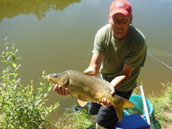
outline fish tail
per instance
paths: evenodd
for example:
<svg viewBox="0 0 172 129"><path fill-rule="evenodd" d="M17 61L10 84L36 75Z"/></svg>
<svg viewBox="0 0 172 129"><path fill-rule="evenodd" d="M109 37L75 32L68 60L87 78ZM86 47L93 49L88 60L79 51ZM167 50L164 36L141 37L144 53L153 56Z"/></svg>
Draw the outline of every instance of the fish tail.
<svg viewBox="0 0 172 129"><path fill-rule="evenodd" d="M122 97L115 95L116 96L112 97L112 104L116 111L117 116L119 121L121 121L123 116L123 112L124 108L134 107L133 106L135 105L133 103L126 99Z"/></svg>

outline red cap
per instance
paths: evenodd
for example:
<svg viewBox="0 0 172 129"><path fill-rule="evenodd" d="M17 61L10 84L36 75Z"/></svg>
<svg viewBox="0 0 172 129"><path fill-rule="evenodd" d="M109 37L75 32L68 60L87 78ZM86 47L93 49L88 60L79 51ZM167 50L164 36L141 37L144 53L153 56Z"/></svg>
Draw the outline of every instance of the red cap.
<svg viewBox="0 0 172 129"><path fill-rule="evenodd" d="M111 5L110 8L110 17L111 17L118 13L121 13L126 16L130 16L132 13L132 8L130 4L127 0L114 0Z"/></svg>

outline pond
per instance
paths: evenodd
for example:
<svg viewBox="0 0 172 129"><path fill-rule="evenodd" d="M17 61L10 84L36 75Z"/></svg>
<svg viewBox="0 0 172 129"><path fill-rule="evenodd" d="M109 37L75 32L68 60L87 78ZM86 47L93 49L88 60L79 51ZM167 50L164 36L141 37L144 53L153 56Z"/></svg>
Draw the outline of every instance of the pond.
<svg viewBox="0 0 172 129"><path fill-rule="evenodd" d="M6 38L10 43L14 42L17 49L19 49L19 55L23 58L19 61L22 65L20 71L22 79L22 83L26 85L32 80L34 81L34 86L37 87L42 71L45 70L49 73L59 72L70 69L74 70L83 71L87 68L92 54L91 52L93 47L94 36L99 28L108 23L109 4L114 0L57 0L48 0L50 1L42 0L37 1L33 0L14 0L0 0L0 46L1 51ZM157 58L172 67L172 35L172 18L170 14L172 13L172 0L158 0L154 1L146 0L129 0L133 8L133 25L141 30L144 34L146 38L148 49L148 53L153 56L147 56L145 65L142 69L141 73L138 79L138 84L143 83L144 89L146 95L154 93L159 95L164 87L160 84L162 83L172 82L172 71L164 65L156 60L154 59ZM75 100L69 96L70 97L63 97L52 92L48 103L50 104L60 100L61 105L58 112L70 107L74 104Z"/></svg>

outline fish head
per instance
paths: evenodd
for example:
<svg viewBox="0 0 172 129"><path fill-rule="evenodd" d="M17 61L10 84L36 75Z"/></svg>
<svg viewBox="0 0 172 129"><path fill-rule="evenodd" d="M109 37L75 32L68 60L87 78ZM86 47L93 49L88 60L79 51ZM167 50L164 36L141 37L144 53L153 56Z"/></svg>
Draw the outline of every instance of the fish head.
<svg viewBox="0 0 172 129"><path fill-rule="evenodd" d="M61 73L57 73L49 74L47 75L47 79L48 81L54 83L52 84L57 84L63 86L63 85L67 85L69 81L69 76L68 78L67 72L63 72Z"/></svg>

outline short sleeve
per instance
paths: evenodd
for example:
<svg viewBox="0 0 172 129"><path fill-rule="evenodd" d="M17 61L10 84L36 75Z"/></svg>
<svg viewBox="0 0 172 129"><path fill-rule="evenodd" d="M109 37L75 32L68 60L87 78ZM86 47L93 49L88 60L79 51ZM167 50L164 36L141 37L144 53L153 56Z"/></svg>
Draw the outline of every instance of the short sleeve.
<svg viewBox="0 0 172 129"><path fill-rule="evenodd" d="M100 29L96 34L94 41L94 45L92 53L95 54L102 53L102 55L105 51L105 46L104 48L105 40L105 31L104 33L103 29Z"/></svg>
<svg viewBox="0 0 172 129"><path fill-rule="evenodd" d="M145 41L146 40L142 40L142 42L135 44L135 47L134 45L133 49L129 55L130 56L127 56L124 62L129 65L136 67L143 67L144 65L144 64L146 57L147 51L147 47Z"/></svg>

